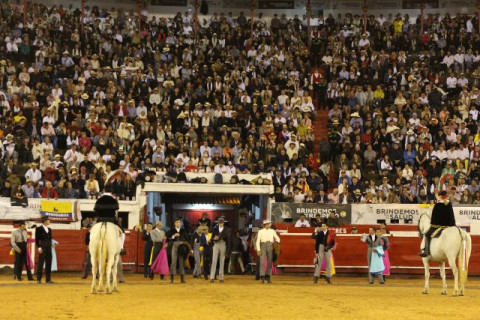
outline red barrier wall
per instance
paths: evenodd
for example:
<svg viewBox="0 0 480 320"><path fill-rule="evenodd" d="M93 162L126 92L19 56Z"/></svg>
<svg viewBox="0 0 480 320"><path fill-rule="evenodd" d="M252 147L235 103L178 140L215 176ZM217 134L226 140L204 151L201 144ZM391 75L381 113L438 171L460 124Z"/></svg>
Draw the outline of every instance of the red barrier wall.
<svg viewBox="0 0 480 320"><path fill-rule="evenodd" d="M301 268L297 266L308 266L313 265L314 251L314 240L309 236L314 228L289 228L290 235L280 235L282 252L278 264L290 266L283 269L287 272L294 271L313 272L312 268ZM53 230L54 239L61 244L56 248L59 271L81 271L84 265L86 248L84 241L86 230ZM336 240L337 244L334 254L337 273L366 273L366 245L360 241L360 235L337 235ZM391 236L390 254L392 273L422 273L424 269L411 267L422 267L422 262L418 255L420 242L419 238L415 236L409 237L395 237ZM127 231L126 235L125 248L127 252L122 258L124 270L139 272L143 271L143 242L141 238L141 233L133 231ZM472 236L473 245L469 271L469 275L480 275L480 236ZM7 233L3 232L4 237L0 237L0 264L13 264L13 256L8 255L10 239Z"/></svg>
<svg viewBox="0 0 480 320"><path fill-rule="evenodd" d="M311 238L311 233L306 231L313 231L313 228L303 228L303 234L290 235L286 234L280 235L281 241L281 253L278 264L292 267L285 267L283 271L296 271L313 272L313 268L297 267L313 265L315 240ZM367 259L366 255L367 251L366 244L360 241L360 235L354 235L347 234L343 235L337 235L334 253L335 266L337 267L337 273L366 273ZM420 248L420 237L399 237L389 236L391 245L389 250L389 254L392 267L391 273L423 273L423 264L421 259L418 255ZM469 270L469 275L480 275L480 245L480 236L472 236L472 254L470 259ZM438 266L438 263L432 263L433 266ZM301 228L293 228L297 230Z"/></svg>
<svg viewBox="0 0 480 320"><path fill-rule="evenodd" d="M56 248L57 260L59 271L79 271L83 270L86 254L85 235L87 230L52 230L53 238L60 243ZM132 231L127 231L124 247L126 250L126 255L122 256L122 261L124 266L124 270L131 271L137 271L138 261L139 261L138 248L138 242L141 238L138 232ZM14 257L9 255L9 248L10 238L0 237L0 264L14 264ZM1 235L7 235L4 231ZM36 259L38 259L38 254L36 254Z"/></svg>

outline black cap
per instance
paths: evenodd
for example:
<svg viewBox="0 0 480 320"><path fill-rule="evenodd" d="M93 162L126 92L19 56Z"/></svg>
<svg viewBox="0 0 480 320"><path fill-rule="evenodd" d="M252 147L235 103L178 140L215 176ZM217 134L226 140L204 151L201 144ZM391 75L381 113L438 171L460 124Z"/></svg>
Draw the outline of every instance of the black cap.
<svg viewBox="0 0 480 320"><path fill-rule="evenodd" d="M41 218L41 221L44 222L48 220L49 220L51 219L47 216L45 216Z"/></svg>
<svg viewBox="0 0 480 320"><path fill-rule="evenodd" d="M114 217L116 213L119 209L119 206L118 202L115 198L110 195L102 195L96 202L94 208L94 210L97 216L106 217Z"/></svg>
<svg viewBox="0 0 480 320"><path fill-rule="evenodd" d="M23 220L17 220L13 222L19 226L24 225L25 225L25 221Z"/></svg>
<svg viewBox="0 0 480 320"><path fill-rule="evenodd" d="M447 191L444 190L439 193L440 196L444 196L448 194Z"/></svg>

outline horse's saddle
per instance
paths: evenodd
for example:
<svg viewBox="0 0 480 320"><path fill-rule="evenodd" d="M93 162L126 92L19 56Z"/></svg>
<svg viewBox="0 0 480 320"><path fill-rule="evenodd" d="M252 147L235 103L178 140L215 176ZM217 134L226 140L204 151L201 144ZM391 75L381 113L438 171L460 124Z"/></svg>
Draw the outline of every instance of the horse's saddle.
<svg viewBox="0 0 480 320"><path fill-rule="evenodd" d="M432 233L431 238L436 238L440 237L440 236L445 229L451 227L449 226L437 226L439 227L435 227L435 231Z"/></svg>

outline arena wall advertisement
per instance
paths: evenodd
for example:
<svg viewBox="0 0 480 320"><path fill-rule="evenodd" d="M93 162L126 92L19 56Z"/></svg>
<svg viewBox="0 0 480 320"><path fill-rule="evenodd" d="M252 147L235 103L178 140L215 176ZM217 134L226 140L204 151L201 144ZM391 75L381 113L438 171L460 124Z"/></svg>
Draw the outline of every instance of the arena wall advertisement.
<svg viewBox="0 0 480 320"><path fill-rule="evenodd" d="M41 213L42 217L47 215L52 221L71 222L75 221L74 209L75 203L71 201L63 201L41 200Z"/></svg>
<svg viewBox="0 0 480 320"><path fill-rule="evenodd" d="M299 203L272 203L271 210L271 220L274 222L291 222L295 223L303 212L308 220L315 218L316 214L320 214L323 218L327 218L332 212L338 216L340 225L350 224L351 220L351 205L335 204L321 204Z"/></svg>
<svg viewBox="0 0 480 320"><path fill-rule="evenodd" d="M480 205L454 205L453 207L455 215L455 218L457 225L462 226L470 226L471 221L480 221Z"/></svg>
<svg viewBox="0 0 480 320"><path fill-rule="evenodd" d="M424 213L430 213L433 206L431 205L415 204L356 204L351 206L351 210L352 224L377 224L385 221L387 224L408 225L417 225L419 217ZM453 205L456 223L459 226L470 226L471 221L480 221L480 205Z"/></svg>
<svg viewBox="0 0 480 320"><path fill-rule="evenodd" d="M352 217L351 224L377 224L385 221L388 224L399 224L401 225L418 224L419 217L424 213L427 213L431 211L431 205L407 204L357 204L352 205L351 214Z"/></svg>

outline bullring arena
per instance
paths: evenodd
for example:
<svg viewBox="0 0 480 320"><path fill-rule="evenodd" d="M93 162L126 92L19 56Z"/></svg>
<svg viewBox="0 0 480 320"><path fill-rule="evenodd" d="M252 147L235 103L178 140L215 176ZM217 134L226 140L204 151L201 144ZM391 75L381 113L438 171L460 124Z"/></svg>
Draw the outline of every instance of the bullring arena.
<svg viewBox="0 0 480 320"><path fill-rule="evenodd" d="M337 277L332 285L312 285L310 276L298 276L278 275L270 286L261 285L248 276L231 276L223 285L213 287L206 281L188 278L186 285L172 285L159 280L151 282L146 280L140 275L126 275L126 283L120 286L120 293L113 295L90 295L87 282L78 278L78 274L62 273L55 276L56 284L40 290L36 284L23 283L17 284L3 276L0 285L2 296L19 301L31 310L43 310L53 319L127 319L133 317L152 317L164 319L173 317L183 319L220 319L226 316L232 319L242 319L249 317L260 319L317 319L320 313L325 319L353 319L385 317L386 312L389 319L410 319L415 316L424 319L446 319L460 316L464 319L477 319L478 308L477 304L480 294L480 280L469 278L467 296L454 298L440 295L441 284L439 279L432 280L432 293L428 295L421 295L422 279L391 279L385 287L372 287L368 285L366 278L354 277ZM20 314L6 301L2 301L2 319L28 319L28 314Z"/></svg>
<svg viewBox="0 0 480 320"><path fill-rule="evenodd" d="M458 0L96 0L18 0L0 2L0 298L0 320L7 319L324 319L480 319L480 1Z"/></svg>

